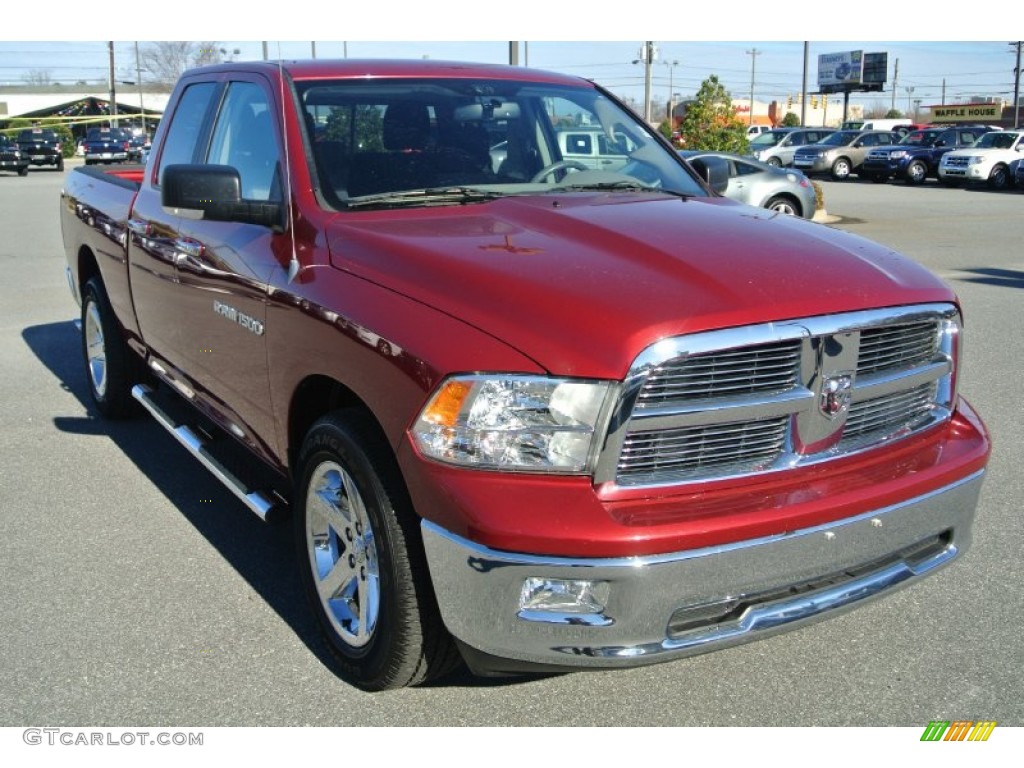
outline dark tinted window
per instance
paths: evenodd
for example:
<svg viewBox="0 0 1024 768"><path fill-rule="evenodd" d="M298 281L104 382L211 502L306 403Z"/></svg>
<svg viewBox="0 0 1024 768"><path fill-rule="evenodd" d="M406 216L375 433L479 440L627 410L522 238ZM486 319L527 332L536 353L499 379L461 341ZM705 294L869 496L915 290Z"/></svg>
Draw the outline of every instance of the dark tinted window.
<svg viewBox="0 0 1024 768"><path fill-rule="evenodd" d="M168 164L192 163L202 125L216 87L215 83L199 83L187 87L182 95L165 138L160 161L160 175Z"/></svg>

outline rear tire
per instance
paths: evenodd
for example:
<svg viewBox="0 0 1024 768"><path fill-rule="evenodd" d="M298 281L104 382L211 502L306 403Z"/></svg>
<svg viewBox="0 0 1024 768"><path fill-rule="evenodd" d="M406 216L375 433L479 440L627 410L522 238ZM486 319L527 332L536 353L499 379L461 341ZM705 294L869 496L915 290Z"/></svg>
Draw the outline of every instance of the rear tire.
<svg viewBox="0 0 1024 768"><path fill-rule="evenodd" d="M87 282L83 290L82 313L82 351L92 400L102 415L111 419L119 419L132 415L135 411L131 390L138 368L135 357L124 340L121 327L114 314L102 282L97 276Z"/></svg>
<svg viewBox="0 0 1024 768"><path fill-rule="evenodd" d="M426 562L418 522L391 451L370 417L355 411L337 411L314 423L300 450L295 498L294 532L302 581L342 677L364 690L377 691L415 685L451 671L461 658L439 615Z"/></svg>
<svg viewBox="0 0 1024 768"><path fill-rule="evenodd" d="M777 157L772 157L767 160L767 164L773 167L777 168L782 166L781 160Z"/></svg>
<svg viewBox="0 0 1024 768"><path fill-rule="evenodd" d="M765 202L764 207L774 212L800 217L802 214L801 206L796 201L789 197L784 195L777 195Z"/></svg>
<svg viewBox="0 0 1024 768"><path fill-rule="evenodd" d="M62 172L64 171L64 162L63 157L60 157L57 162L55 167L57 171Z"/></svg>
<svg viewBox="0 0 1024 768"><path fill-rule="evenodd" d="M28 175L28 168L27 166L25 167L19 168L17 172L19 176L24 177Z"/></svg>

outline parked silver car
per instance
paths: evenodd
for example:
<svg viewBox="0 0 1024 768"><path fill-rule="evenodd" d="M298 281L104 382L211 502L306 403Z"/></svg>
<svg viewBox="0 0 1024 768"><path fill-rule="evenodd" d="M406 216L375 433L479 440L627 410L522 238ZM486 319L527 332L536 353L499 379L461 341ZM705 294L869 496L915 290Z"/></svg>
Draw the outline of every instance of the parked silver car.
<svg viewBox="0 0 1024 768"><path fill-rule="evenodd" d="M798 147L818 143L834 131L829 128L778 128L758 136L750 141L750 154L756 159L777 167L784 167L792 165L794 153Z"/></svg>
<svg viewBox="0 0 1024 768"><path fill-rule="evenodd" d="M816 211L816 194L812 183L800 171L778 168L744 156L720 152L679 150L679 154L690 161L708 157L717 157L726 161L729 169L728 185L723 194L733 200L778 212L810 219Z"/></svg>
<svg viewBox="0 0 1024 768"><path fill-rule="evenodd" d="M819 143L801 147L794 153L793 166L808 175L828 173L836 180L845 180L852 174L858 174L868 151L873 148L898 144L899 136L889 131L861 130L841 130L832 133Z"/></svg>

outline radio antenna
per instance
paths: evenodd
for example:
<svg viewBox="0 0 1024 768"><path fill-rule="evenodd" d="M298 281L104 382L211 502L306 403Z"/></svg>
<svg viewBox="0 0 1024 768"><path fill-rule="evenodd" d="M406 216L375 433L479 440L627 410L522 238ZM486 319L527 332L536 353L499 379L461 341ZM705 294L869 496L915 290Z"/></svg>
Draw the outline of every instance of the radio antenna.
<svg viewBox="0 0 1024 768"><path fill-rule="evenodd" d="M280 41L277 41L277 48L278 58L281 117L281 130L284 142L284 154L287 197L286 203L287 207L288 225L291 244L291 258L289 264L287 278L289 283L293 282L300 269L300 265L297 256L296 234L294 224L292 193L292 184L290 164L289 138L285 116L285 79L281 54Z"/></svg>

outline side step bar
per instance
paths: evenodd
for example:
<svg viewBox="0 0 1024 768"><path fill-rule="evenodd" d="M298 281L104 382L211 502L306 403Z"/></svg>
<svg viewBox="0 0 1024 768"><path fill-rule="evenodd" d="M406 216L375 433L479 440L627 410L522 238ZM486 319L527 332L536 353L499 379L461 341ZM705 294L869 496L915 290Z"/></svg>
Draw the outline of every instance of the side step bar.
<svg viewBox="0 0 1024 768"><path fill-rule="evenodd" d="M249 489L232 473L219 462L208 450L208 443L187 425L176 424L160 407L152 397L153 393L149 387L140 384L133 387L132 396L144 406L160 425L173 435L183 446L255 514L266 522L285 510L281 502L263 492Z"/></svg>

